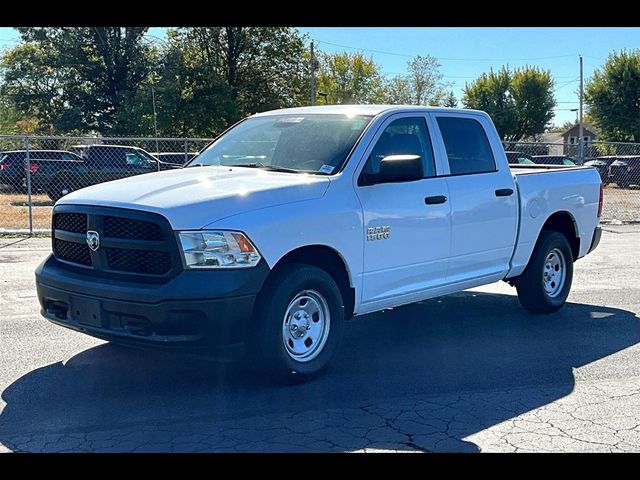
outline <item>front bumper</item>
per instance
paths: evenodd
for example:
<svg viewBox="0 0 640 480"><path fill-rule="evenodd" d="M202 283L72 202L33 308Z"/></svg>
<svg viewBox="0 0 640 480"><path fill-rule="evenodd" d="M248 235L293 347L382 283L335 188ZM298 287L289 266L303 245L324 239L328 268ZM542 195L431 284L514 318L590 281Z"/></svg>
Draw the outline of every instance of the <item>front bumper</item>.
<svg viewBox="0 0 640 480"><path fill-rule="evenodd" d="M253 313L255 299L270 271L263 259L255 268L230 270L185 270L164 284L115 281L69 271L51 255L36 270L36 287L42 315L52 322L102 339L137 345L174 348L204 347L242 342Z"/></svg>

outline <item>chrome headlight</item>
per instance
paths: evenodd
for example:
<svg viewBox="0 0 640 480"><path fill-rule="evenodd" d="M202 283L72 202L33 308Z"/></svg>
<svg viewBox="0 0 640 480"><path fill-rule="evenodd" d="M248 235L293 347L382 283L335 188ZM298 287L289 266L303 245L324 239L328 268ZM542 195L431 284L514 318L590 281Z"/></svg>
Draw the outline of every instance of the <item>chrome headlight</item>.
<svg viewBox="0 0 640 480"><path fill-rule="evenodd" d="M242 232L228 231L210 231L183 231L178 233L185 268L211 268L215 269L232 268L244 268L255 267L262 257L247 237Z"/></svg>

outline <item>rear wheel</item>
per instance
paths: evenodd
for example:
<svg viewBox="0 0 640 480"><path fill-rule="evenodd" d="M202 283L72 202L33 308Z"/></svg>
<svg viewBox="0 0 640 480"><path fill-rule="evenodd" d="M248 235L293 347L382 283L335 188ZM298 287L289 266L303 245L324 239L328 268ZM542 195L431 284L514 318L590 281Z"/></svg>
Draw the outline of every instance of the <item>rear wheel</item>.
<svg viewBox="0 0 640 480"><path fill-rule="evenodd" d="M62 177L56 175L51 181L47 189L47 194L50 199L55 202L72 191L72 189L69 184L69 181Z"/></svg>
<svg viewBox="0 0 640 480"><path fill-rule="evenodd" d="M567 239L563 234L553 231L542 231L528 265L516 284L519 301L525 308L534 313L549 313L559 310L565 303L570 291L573 273L573 256Z"/></svg>
<svg viewBox="0 0 640 480"><path fill-rule="evenodd" d="M341 339L344 320L344 309L342 296L335 280L326 271L313 266L301 264L291 264L276 272L264 289L256 305L256 312L247 340L247 351L255 369L277 382L286 381L306 381L326 368L336 352Z"/></svg>

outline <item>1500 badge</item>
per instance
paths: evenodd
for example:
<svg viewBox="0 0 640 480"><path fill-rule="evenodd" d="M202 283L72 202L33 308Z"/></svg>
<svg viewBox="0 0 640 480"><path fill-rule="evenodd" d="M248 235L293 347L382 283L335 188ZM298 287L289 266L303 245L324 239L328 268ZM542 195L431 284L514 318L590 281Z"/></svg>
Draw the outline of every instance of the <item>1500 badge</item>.
<svg viewBox="0 0 640 480"><path fill-rule="evenodd" d="M377 227L367 227L367 241L382 240L390 238L390 226L381 226Z"/></svg>

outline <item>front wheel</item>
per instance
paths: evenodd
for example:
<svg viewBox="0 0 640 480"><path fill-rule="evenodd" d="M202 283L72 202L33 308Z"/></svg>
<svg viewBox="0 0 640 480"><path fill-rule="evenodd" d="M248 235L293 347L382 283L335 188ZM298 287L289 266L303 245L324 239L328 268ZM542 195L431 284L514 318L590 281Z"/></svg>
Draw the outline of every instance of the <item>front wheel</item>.
<svg viewBox="0 0 640 480"><path fill-rule="evenodd" d="M256 370L264 374L272 381L303 381L309 379L325 369L336 352L340 343L345 314L341 292L335 280L325 271L313 266L301 264L291 264L276 272L265 287L256 305L256 312L247 339L247 352Z"/></svg>
<svg viewBox="0 0 640 480"><path fill-rule="evenodd" d="M573 273L573 256L567 239L563 234L552 231L542 231L528 265L516 283L517 292L520 303L528 310L535 313L549 313L559 310L565 303L571 288Z"/></svg>

